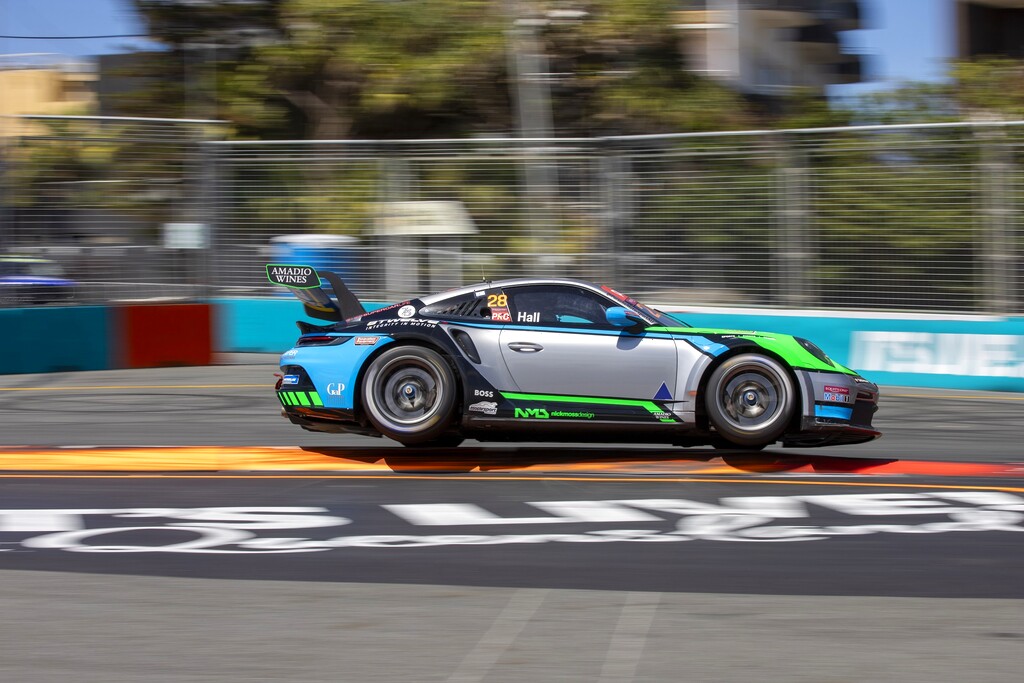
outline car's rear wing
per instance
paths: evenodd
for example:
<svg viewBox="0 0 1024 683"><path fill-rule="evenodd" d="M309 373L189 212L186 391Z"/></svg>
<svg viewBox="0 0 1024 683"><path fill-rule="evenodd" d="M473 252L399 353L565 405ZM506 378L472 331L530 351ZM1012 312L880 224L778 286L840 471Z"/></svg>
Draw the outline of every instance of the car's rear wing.
<svg viewBox="0 0 1024 683"><path fill-rule="evenodd" d="M337 274L329 271L317 272L313 267L287 264L267 264L266 269L268 279L273 283L289 288L304 305L304 310L308 316L333 322L337 322L360 315L366 312L360 301L348 288ZM334 292L334 300L321 286L321 280L327 280Z"/></svg>

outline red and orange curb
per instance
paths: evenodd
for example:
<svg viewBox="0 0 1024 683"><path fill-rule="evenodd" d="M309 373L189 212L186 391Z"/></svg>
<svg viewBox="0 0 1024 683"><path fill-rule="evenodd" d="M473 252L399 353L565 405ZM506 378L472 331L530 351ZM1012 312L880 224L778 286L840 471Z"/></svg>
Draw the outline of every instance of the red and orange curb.
<svg viewBox="0 0 1024 683"><path fill-rule="evenodd" d="M58 448L17 447L0 448L0 472L310 472L390 472L401 471L553 473L608 475L701 475L708 476L770 474L837 476L999 477L1024 478L1024 463L991 463L845 458L830 456L777 456L766 454L727 455L703 460L663 456L665 452L624 451L614 454L595 450L592 455L574 450L568 458L565 451L536 448L512 449L463 448L424 453L398 447L360 448L335 448L193 446L185 447L136 447Z"/></svg>

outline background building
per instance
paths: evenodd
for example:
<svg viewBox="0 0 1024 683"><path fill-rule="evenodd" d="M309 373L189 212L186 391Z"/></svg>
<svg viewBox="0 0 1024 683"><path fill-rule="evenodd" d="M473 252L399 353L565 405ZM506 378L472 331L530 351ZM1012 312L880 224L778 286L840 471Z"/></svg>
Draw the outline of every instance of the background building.
<svg viewBox="0 0 1024 683"><path fill-rule="evenodd" d="M956 20L959 58L969 58L979 56L1003 56L1015 58L1024 58L1024 0L962 0L958 3Z"/></svg>
<svg viewBox="0 0 1024 683"><path fill-rule="evenodd" d="M95 87L97 77L95 69L90 62L77 60L62 55L50 54L22 54L0 56L0 115L5 116L28 114L74 115L91 113L96 104ZM11 135L15 133L15 122L9 119L0 119L0 135Z"/></svg>
<svg viewBox="0 0 1024 683"><path fill-rule="evenodd" d="M773 96L785 95L800 87L822 95L827 85L861 82L862 78L862 56L843 52L839 32L863 28L859 3L855 0L834 0L826 2L807 0L690 0L677 14L682 49L692 70L723 82L745 94Z"/></svg>

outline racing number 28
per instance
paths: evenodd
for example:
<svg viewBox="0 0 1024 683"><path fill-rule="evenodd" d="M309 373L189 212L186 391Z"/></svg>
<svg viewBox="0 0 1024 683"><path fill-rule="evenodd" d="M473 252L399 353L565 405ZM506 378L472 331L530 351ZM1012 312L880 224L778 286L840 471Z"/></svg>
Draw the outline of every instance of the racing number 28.
<svg viewBox="0 0 1024 683"><path fill-rule="evenodd" d="M487 302L487 307L497 307L502 308L507 306L507 295L503 294L492 294L488 295Z"/></svg>

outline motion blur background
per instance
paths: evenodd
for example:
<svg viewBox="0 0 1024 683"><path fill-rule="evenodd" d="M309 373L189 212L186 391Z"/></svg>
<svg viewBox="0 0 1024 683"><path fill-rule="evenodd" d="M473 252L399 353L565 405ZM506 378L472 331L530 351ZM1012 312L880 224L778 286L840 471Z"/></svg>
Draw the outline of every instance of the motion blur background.
<svg viewBox="0 0 1024 683"><path fill-rule="evenodd" d="M268 261L302 263L338 270L364 300L397 300L474 280L526 274L587 277L661 304L1013 316L1022 312L1024 158L1024 0L596 0L575 2L512 0L13 0L0 6L0 299L8 307L212 300L216 297L275 297L261 267ZM1011 373L1024 378L1024 351Z"/></svg>

